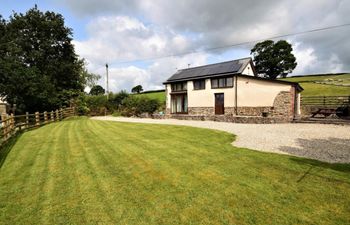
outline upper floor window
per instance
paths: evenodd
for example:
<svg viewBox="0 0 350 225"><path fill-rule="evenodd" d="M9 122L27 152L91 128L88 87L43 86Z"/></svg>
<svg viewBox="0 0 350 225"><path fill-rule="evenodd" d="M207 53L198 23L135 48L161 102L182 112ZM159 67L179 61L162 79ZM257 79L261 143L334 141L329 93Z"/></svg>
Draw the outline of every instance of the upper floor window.
<svg viewBox="0 0 350 225"><path fill-rule="evenodd" d="M233 77L228 77L224 78L215 78L211 79L211 87L214 88L224 88L233 87Z"/></svg>
<svg viewBox="0 0 350 225"><path fill-rule="evenodd" d="M203 80L197 80L193 81L194 89L195 90L200 90L205 89L205 79L201 79Z"/></svg>
<svg viewBox="0 0 350 225"><path fill-rule="evenodd" d="M186 91L187 89L187 82L180 82L172 84L171 85L171 89L173 92L182 91Z"/></svg>

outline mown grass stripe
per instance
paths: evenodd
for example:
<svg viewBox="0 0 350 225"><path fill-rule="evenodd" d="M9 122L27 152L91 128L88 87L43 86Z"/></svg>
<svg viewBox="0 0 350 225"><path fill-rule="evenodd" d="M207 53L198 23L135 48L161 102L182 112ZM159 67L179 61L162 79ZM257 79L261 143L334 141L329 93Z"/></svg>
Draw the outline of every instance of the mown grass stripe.
<svg viewBox="0 0 350 225"><path fill-rule="evenodd" d="M25 134L24 138L20 137L0 170L0 224L10 221L15 224L206 224L347 224L350 220L348 213L350 209L350 165L331 165L299 158L261 153L231 146L233 136L223 132L187 127L103 122L79 118L45 126ZM40 136L50 138L41 145ZM14 173L27 176L13 177ZM29 164L17 160L26 160L27 156ZM14 188L22 191L16 192Z"/></svg>

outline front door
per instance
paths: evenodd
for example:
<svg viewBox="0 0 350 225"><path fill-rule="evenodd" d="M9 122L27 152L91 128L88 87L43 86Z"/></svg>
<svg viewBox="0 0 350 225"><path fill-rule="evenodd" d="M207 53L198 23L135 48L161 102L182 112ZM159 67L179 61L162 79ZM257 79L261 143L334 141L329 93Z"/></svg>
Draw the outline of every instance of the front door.
<svg viewBox="0 0 350 225"><path fill-rule="evenodd" d="M218 93L220 94L215 94L215 114L218 115L224 114L224 94L222 93Z"/></svg>

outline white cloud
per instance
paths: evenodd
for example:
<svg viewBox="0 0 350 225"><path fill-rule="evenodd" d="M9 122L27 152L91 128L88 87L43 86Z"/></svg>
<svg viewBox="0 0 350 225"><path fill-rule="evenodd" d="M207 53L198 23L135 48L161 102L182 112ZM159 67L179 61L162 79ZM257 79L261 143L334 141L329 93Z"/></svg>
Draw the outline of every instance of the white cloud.
<svg viewBox="0 0 350 225"><path fill-rule="evenodd" d="M130 91L132 87L141 84L145 90L153 90L162 89L165 87L162 83L174 73L175 73L177 69L187 68L189 63L192 66L197 66L205 64L207 60L207 55L202 53L198 53L194 55L189 55L185 57L172 57L159 60L156 61L145 68L140 68L135 66L117 67L109 66L109 87L110 91L117 92L121 90L125 90ZM94 71L103 75L102 79L98 83L104 87L106 87L106 83L105 76L106 73L104 68L100 68Z"/></svg>
<svg viewBox="0 0 350 225"><path fill-rule="evenodd" d="M317 62L317 58L314 53L314 49L310 47L308 48L302 49L299 42L293 44L293 54L295 55L298 64L295 70L293 71L292 75L301 75L306 71L310 71Z"/></svg>
<svg viewBox="0 0 350 225"><path fill-rule="evenodd" d="M89 39L82 41L75 41L73 42L79 55L87 60L88 64L88 69L92 72L97 73L104 76L106 72L104 66L107 61L109 65L110 90L117 91L125 89L130 90L134 85L142 84L145 90L164 88L162 83L178 69L187 67L188 63L193 66L206 64L207 54L203 53L198 53L181 57L172 57L160 59L143 66L124 66L118 62L136 59L167 55L173 53L186 51L190 44L191 40L180 34L168 29L155 26L151 24L147 25L136 19L124 16L111 17L100 17L88 24L87 28L89 35ZM101 85L106 86L104 77L100 82Z"/></svg>
<svg viewBox="0 0 350 225"><path fill-rule="evenodd" d="M88 24L87 29L90 37L84 41L74 41L78 53L92 62L101 64L107 62L126 61L136 59L167 55L183 51L188 48L190 40L184 36L169 29L159 27L152 25L146 25L137 19L124 16L111 16L107 17L99 17Z"/></svg>
<svg viewBox="0 0 350 225"><path fill-rule="evenodd" d="M77 52L91 63L91 67L95 69L107 62L112 63L131 60L175 54L195 50L266 38L272 36L340 24L349 22L350 0L320 0L316 2L312 0L295 1L291 0L268 0L264 1L248 0L243 1L223 0L181 0L173 1L151 0L131 0L125 1L103 0L81 0L71 1L65 0L65 4L80 16L93 18L87 26L88 38L83 41L75 41ZM350 38L350 28L341 28L333 30L300 35L291 38L294 43L298 43L294 48L297 59L298 65L293 74L324 73L329 72L342 72L350 69ZM172 67L181 62L183 66L190 62L190 56L156 61L147 67L127 67L120 69L119 73L130 75L122 77L130 83L115 82L115 89L128 88L135 83L132 79L143 82L150 88L155 88L171 74ZM240 52L244 51L249 54L252 44L240 47ZM203 53L205 60L199 60L204 65L207 61L207 54ZM222 50L212 54L224 55ZM171 63L173 59L177 63Z"/></svg>

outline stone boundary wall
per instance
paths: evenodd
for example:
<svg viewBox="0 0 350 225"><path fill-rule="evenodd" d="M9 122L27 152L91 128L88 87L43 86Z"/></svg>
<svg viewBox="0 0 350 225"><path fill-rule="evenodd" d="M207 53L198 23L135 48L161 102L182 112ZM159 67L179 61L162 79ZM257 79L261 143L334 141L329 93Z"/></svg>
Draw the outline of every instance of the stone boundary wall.
<svg viewBox="0 0 350 225"><path fill-rule="evenodd" d="M171 115L172 120L173 119L188 120L193 120L206 121L206 120L213 121L222 122L243 123L262 124L281 123L291 122L282 117L271 117L251 116L238 116L218 115L209 116L197 115L190 115L178 114L176 115Z"/></svg>
<svg viewBox="0 0 350 225"><path fill-rule="evenodd" d="M213 107L188 107L188 115L214 115L215 112L215 108Z"/></svg>
<svg viewBox="0 0 350 225"><path fill-rule="evenodd" d="M273 111L273 107L238 107L237 110L237 115L240 116L262 116L264 112L265 113L268 113L270 116Z"/></svg>

